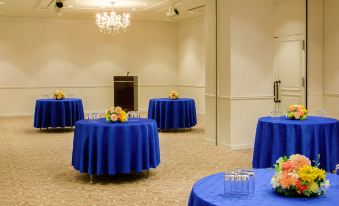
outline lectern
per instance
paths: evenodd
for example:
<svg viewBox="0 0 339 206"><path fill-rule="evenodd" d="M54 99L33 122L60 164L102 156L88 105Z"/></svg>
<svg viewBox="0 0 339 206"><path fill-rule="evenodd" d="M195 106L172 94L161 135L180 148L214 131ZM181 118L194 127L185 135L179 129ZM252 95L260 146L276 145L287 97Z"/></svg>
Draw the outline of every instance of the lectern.
<svg viewBox="0 0 339 206"><path fill-rule="evenodd" d="M138 111L138 77L136 76L114 76L114 105L116 106L120 106L124 109L128 110L129 111Z"/></svg>

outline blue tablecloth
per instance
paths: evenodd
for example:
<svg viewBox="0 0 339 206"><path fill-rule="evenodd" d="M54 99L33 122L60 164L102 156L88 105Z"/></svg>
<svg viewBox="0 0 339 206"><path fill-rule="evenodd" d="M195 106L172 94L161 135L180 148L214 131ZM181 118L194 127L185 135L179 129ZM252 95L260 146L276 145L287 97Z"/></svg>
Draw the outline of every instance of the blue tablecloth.
<svg viewBox="0 0 339 206"><path fill-rule="evenodd" d="M254 168L265 168L272 167L278 158L284 155L288 156L295 153L302 154L313 160L317 160L317 155L320 154L320 167L328 171L335 170L335 165L339 163L339 124L338 120L330 118L325 118L310 116L305 120L290 120L285 117L266 117L260 118L257 125L254 149L253 160L252 164Z"/></svg>
<svg viewBox="0 0 339 206"><path fill-rule="evenodd" d="M149 102L148 114L148 118L156 120L159 129L165 129L191 128L197 124L196 111L195 102L193 99L185 98L180 98L175 100L171 100L168 98L161 98L157 99L151 99Z"/></svg>
<svg viewBox="0 0 339 206"><path fill-rule="evenodd" d="M314 206L325 206L338 205L339 201L339 186L330 186L326 194L318 197L306 198L288 198L275 193L272 189L270 184L270 180L274 173L274 169L256 169L255 172L256 178L255 193L248 196L240 195L224 195L224 173L218 173L214 175L208 176L196 182L193 187L189 199L188 206ZM334 174L327 174L327 179L334 183Z"/></svg>
<svg viewBox="0 0 339 206"><path fill-rule="evenodd" d="M74 126L76 121L84 119L84 114L83 107L81 99L73 98L67 98L62 100L48 99L40 99L36 100L35 110L34 117L34 128L38 128L59 127Z"/></svg>
<svg viewBox="0 0 339 206"><path fill-rule="evenodd" d="M76 123L73 144L72 164L76 170L78 170L82 173L94 174L99 175L106 174L113 175L119 173L123 173L127 174L133 171L138 172L152 168L156 168L160 163L160 154L158 134L156 122L154 120L146 119L130 119L125 123L109 123L104 119L99 119L97 120L81 120Z"/></svg>

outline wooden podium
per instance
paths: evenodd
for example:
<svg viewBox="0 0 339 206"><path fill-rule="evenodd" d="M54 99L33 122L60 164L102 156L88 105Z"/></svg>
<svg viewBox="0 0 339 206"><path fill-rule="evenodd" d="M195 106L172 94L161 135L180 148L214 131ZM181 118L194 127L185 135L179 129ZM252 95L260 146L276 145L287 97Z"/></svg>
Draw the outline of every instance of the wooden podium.
<svg viewBox="0 0 339 206"><path fill-rule="evenodd" d="M128 111L138 111L138 77L136 76L114 76L114 106L120 106Z"/></svg>

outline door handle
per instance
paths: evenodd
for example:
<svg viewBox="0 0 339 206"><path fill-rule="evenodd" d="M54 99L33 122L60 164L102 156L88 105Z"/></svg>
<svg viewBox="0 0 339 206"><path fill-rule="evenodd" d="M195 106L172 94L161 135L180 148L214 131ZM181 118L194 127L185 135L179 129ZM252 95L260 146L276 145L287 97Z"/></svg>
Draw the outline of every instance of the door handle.
<svg viewBox="0 0 339 206"><path fill-rule="evenodd" d="M278 81L274 81L274 102L276 103L280 103L281 101L279 98L279 85L281 82L279 79Z"/></svg>

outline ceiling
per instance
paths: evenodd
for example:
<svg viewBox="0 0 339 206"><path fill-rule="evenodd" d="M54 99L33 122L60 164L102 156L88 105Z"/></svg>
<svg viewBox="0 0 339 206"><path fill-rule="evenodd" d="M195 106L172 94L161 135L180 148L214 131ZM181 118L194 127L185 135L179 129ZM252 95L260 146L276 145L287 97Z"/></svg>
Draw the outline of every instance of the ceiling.
<svg viewBox="0 0 339 206"><path fill-rule="evenodd" d="M55 0L0 0L0 17L28 17L51 18L83 19L94 19L97 13L106 12L110 11L113 8L117 13L122 12L127 12L131 14L131 20L152 21L159 21L178 22L198 17L204 15L204 10L205 0L63 0L64 6L59 13L55 8ZM180 13L179 17L170 18L166 16L166 13L173 3ZM114 1L114 6L110 3Z"/></svg>

